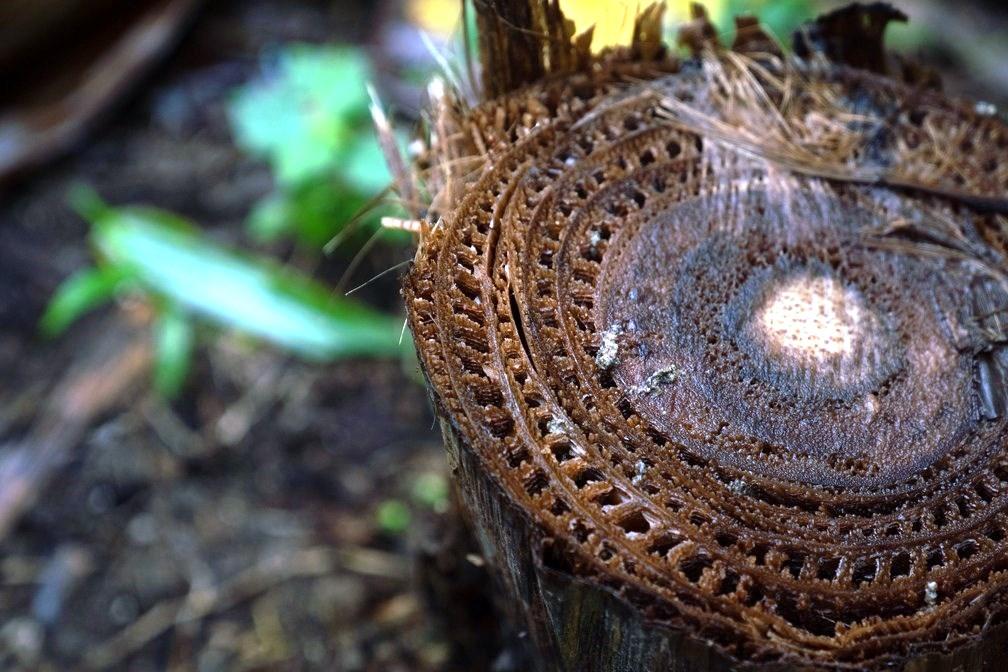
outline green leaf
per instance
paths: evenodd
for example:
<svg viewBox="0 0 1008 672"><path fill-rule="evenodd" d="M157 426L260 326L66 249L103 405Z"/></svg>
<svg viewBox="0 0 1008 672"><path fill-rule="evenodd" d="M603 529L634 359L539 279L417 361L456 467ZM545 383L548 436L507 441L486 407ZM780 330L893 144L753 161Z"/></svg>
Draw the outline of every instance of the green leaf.
<svg viewBox="0 0 1008 672"><path fill-rule="evenodd" d="M354 142L347 153L347 159L341 166L339 170L340 177L345 181L347 185L362 193L371 194L376 193L387 187L391 181L391 176L383 153L377 139L373 133L362 133Z"/></svg>
<svg viewBox="0 0 1008 672"><path fill-rule="evenodd" d="M179 218L157 210L127 207L104 210L94 222L92 240L97 252L110 265L127 271L142 287L187 311L221 325L263 338L306 357L325 359L353 355L388 356L400 354L399 335L400 323L396 318L378 313L348 300L334 297L321 285L265 259L246 257L209 242Z"/></svg>
<svg viewBox="0 0 1008 672"><path fill-rule="evenodd" d="M250 235L259 243L271 242L283 235L294 234L299 242L312 249L319 249L349 222L366 203L366 199L354 191L342 189L330 179L312 179L296 187L268 196L254 207L246 223ZM377 224L378 217L377 213L371 218Z"/></svg>
<svg viewBox="0 0 1008 672"><path fill-rule="evenodd" d="M287 196L281 193L277 193L266 197L257 203L250 213L246 222L247 229L254 240L260 243L267 243L275 241L281 236L290 232L293 227L293 220L290 205Z"/></svg>
<svg viewBox="0 0 1008 672"><path fill-rule="evenodd" d="M52 337L60 334L85 313L103 304L114 297L119 285L130 276L125 270L117 267L102 266L97 268L87 268L72 275L59 286L52 297L40 321L40 329L43 334Z"/></svg>
<svg viewBox="0 0 1008 672"><path fill-rule="evenodd" d="M76 183L71 186L68 195L68 200L72 208L83 218L89 221L93 221L108 213L109 207L101 198L95 190L86 184Z"/></svg>
<svg viewBox="0 0 1008 672"><path fill-rule="evenodd" d="M368 62L359 51L343 48L293 44L280 54L274 73L239 90L230 107L230 117L236 141L250 153L268 159L281 185L292 185L325 172L337 166L366 114L368 101L365 86L370 74Z"/></svg>
<svg viewBox="0 0 1008 672"><path fill-rule="evenodd" d="M246 222L251 235L261 242L269 242L292 233L303 246L319 249L340 230L364 203L390 183L390 175L367 112L369 100L365 86L371 74L368 62L359 50L328 46L293 45L266 62L267 75L237 91L229 110L236 142L247 151L270 162L277 184L277 192L256 205Z"/></svg>
<svg viewBox="0 0 1008 672"><path fill-rule="evenodd" d="M410 509L401 501L392 499L382 502L379 506L376 512L376 521L380 529L384 532L391 534L399 534L408 529L411 519Z"/></svg>
<svg viewBox="0 0 1008 672"><path fill-rule="evenodd" d="M426 472L417 476L412 485L412 495L415 500L439 512L447 509L450 493L447 481L443 475L435 472Z"/></svg>
<svg viewBox="0 0 1008 672"><path fill-rule="evenodd" d="M166 398L174 398L181 389L190 367L194 340L192 324L182 312L172 306L164 309L154 325L155 347L154 380L156 389Z"/></svg>

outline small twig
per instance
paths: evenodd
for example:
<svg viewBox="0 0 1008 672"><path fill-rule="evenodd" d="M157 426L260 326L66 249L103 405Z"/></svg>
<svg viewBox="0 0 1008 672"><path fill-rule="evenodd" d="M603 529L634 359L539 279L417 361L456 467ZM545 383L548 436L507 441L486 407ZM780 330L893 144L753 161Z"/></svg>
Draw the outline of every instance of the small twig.
<svg viewBox="0 0 1008 672"><path fill-rule="evenodd" d="M270 363L251 382L243 395L236 401L225 409L217 421L214 429L217 440L226 445L237 445L248 433L262 412L277 400L278 395L277 384L281 376L281 365L277 363Z"/></svg>

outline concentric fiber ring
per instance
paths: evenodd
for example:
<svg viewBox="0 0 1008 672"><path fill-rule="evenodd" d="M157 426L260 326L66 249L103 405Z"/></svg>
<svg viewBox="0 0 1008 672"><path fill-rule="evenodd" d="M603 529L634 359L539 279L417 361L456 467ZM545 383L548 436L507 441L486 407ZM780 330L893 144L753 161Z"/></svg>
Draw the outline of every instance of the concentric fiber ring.
<svg viewBox="0 0 1008 672"><path fill-rule="evenodd" d="M694 75L613 69L558 80L472 110L461 123L484 167L423 240L405 286L411 328L446 432L486 477L486 488L467 493L475 509L494 496L523 511L536 531L537 552L562 556L564 571L613 590L649 621L707 644L734 663L845 669L885 668L915 655L956 653L1008 618L1007 519L1008 470L998 329L1008 298L998 272L1003 246L991 233L1002 220L940 198L800 176L665 121L663 99L700 99L705 91ZM857 105L884 106L893 134L869 152L854 148L850 161L891 162L907 174L942 180L920 132L994 148L1008 143L1005 125L933 95L913 96L899 84L861 74L807 74L810 84L840 99L844 91L858 90ZM959 186L987 195L1008 191L1008 170L972 154L950 170ZM884 236L939 221L951 240ZM520 579L523 571L510 554L502 562Z"/></svg>

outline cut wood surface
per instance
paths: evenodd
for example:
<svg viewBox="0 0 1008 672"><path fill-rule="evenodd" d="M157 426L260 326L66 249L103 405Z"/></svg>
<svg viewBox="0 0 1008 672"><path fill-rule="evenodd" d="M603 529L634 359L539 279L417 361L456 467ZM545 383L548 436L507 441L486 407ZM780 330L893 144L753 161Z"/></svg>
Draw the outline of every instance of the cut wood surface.
<svg viewBox="0 0 1008 672"><path fill-rule="evenodd" d="M526 633L538 667L547 670L997 670L1008 639L1005 499L1008 468L1005 382L1008 364L1007 125L985 106L942 96L929 69L888 55L882 43L887 23L907 17L883 3L837 9L798 30L793 54L784 51L750 19L741 19L733 48L723 47L701 7L679 35L693 57L679 60L660 43L661 6L643 9L631 44L590 57L552 1L478 2L484 102L471 108L450 91L432 100L431 169L425 176L432 196L417 255L404 286L411 326L448 448L453 475L512 619Z"/></svg>

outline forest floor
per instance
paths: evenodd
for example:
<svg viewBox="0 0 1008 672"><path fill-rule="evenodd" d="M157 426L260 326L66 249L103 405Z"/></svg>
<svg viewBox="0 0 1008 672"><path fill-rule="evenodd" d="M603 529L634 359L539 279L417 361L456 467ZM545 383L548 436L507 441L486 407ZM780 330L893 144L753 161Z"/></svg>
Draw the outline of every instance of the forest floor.
<svg viewBox="0 0 1008 672"><path fill-rule="evenodd" d="M0 540L0 670L122 669L141 670L472 670L472 661L457 661L418 589L417 547L434 538L440 515L416 499L417 482L445 477L445 459L424 390L399 361L346 361L324 366L303 363L272 349L217 334L205 340L179 402L166 404L128 359L149 343L143 315L122 306L101 310L53 342L38 337L37 320L58 282L89 262L85 223L67 207L67 191L75 183L91 184L108 202L150 204L184 214L220 241L239 241L249 206L271 190L270 170L235 148L228 129L225 103L235 86L255 76L261 50L279 42L360 39L370 24L370 2L336 15L309 2L223 2L206 9L166 64L74 154L6 190L0 209L0 452L27 445L58 430L77 434L62 464L15 527ZM111 395L89 427L78 428L43 410L82 379L92 375L125 392ZM378 246L353 276L360 282L411 256L408 244ZM388 274L357 294L366 302L393 314L402 311L395 274ZM377 525L379 508L389 499L404 502L412 518L404 532ZM322 260L319 275L333 283L346 268L349 254Z"/></svg>

